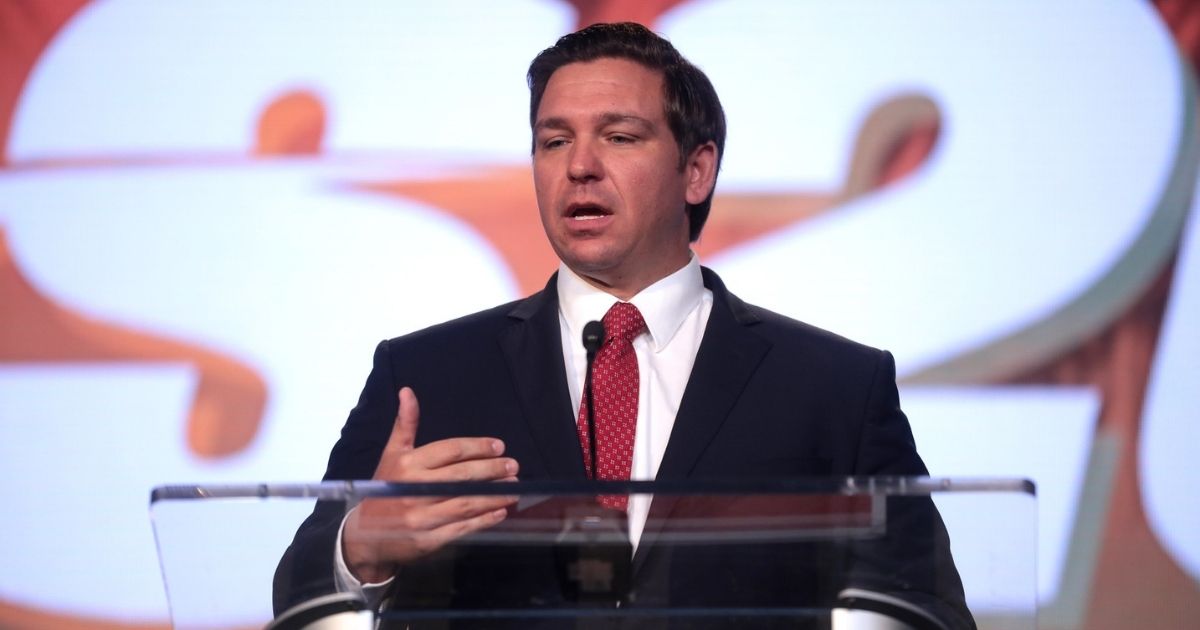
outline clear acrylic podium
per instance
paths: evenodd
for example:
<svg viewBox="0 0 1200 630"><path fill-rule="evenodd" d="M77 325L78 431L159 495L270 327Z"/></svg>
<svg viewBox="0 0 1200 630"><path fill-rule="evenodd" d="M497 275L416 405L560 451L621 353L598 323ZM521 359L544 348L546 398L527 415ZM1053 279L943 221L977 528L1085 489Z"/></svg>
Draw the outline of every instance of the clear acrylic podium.
<svg viewBox="0 0 1200 630"><path fill-rule="evenodd" d="M945 613L941 594L956 567L971 616L980 629L1036 629L1036 501L1032 482L1019 479L948 479L916 476L673 482L558 482L399 484L366 481L289 484L162 486L152 490L150 510L174 627L180 630L305 627L294 619L273 622L273 590L277 610L305 622L312 609L343 610L382 628L832 628L836 629L970 627L971 621ZM363 501L418 501L482 495L510 497L516 501L500 524L457 541L403 569L382 592L382 604L340 594L331 569L338 526L346 512ZM622 513L600 508L595 497L625 495L650 507L634 548ZM303 522L305 533L280 565ZM382 526L375 535L392 535Z"/></svg>

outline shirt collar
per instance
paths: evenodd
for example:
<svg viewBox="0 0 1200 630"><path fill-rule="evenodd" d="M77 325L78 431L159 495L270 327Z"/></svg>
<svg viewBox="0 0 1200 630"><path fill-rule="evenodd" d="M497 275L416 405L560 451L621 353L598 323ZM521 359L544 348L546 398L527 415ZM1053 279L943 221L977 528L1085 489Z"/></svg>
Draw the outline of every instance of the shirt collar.
<svg viewBox="0 0 1200 630"><path fill-rule="evenodd" d="M654 352L659 352L669 344L690 312L701 302L705 290L698 257L693 253L688 263L682 268L644 289L629 300L639 309L646 323ZM557 282L560 314L565 319L571 339L579 338L586 323L600 320L618 299L588 283L564 264L560 264Z"/></svg>

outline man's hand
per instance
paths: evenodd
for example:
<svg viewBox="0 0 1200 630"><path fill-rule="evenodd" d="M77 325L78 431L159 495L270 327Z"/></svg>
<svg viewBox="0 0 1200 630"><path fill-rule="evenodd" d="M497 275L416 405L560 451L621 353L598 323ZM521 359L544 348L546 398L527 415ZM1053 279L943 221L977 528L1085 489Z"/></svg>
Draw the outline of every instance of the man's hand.
<svg viewBox="0 0 1200 630"><path fill-rule="evenodd" d="M469 533L492 526L504 519L507 506L516 502L515 497L498 496L444 498L430 497L366 499L350 513L343 530L342 551L347 566L359 581L371 583L387 580L395 571L396 566L437 550L446 544ZM504 442L493 438L450 438L415 448L415 440L419 419L419 409L415 393L406 386L399 391L399 407L393 428L372 480L396 482L515 481L518 470L516 459L502 457Z"/></svg>

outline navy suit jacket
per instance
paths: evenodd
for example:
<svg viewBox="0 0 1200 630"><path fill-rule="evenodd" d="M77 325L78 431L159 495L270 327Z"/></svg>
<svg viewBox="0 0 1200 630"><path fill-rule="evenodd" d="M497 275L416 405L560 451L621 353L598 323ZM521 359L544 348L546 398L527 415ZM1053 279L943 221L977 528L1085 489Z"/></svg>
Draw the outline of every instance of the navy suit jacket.
<svg viewBox="0 0 1200 630"><path fill-rule="evenodd" d="M891 355L749 304L730 294L716 274L704 268L704 283L713 293L713 308L657 475L658 480L759 478L789 476L927 475L915 447L908 421L900 409ZM504 440L507 454L519 460L521 480L585 480L585 475L563 363L556 282L553 277L544 290L530 297L381 343L375 353L373 371L330 456L326 480L370 479L393 426L399 387L412 386L421 404L418 445L450 437L491 436ZM642 602L734 606L831 604L838 588L850 585L892 592L931 611L952 627L973 627L940 518L927 499L901 509L904 540L876 541L877 548L824 550L800 546L791 558L775 547L742 546L732 553L641 544L634 558L634 581ZM429 601L431 589L452 593L452 606L494 605L506 598L530 597L554 605L557 588L537 551L524 550L472 559L436 557L403 569L401 582L425 593L395 593L398 602ZM332 576L332 549L344 506L319 504L286 554L275 579L277 610L315 594ZM829 582L829 571L845 572L851 584ZM724 569L716 573L704 567L714 561ZM443 568L457 564L459 570L448 576Z"/></svg>

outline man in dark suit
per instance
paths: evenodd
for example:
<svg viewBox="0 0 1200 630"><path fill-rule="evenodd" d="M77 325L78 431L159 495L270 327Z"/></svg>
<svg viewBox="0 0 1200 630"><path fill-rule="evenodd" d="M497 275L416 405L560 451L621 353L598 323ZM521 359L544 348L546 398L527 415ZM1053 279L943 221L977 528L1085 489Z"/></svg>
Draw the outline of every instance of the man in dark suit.
<svg viewBox="0 0 1200 630"><path fill-rule="evenodd" d="M599 478L658 480L926 474L898 401L892 356L739 301L690 251L707 217L724 144L725 120L716 92L706 77L664 40L637 24L596 25L562 38L534 60L529 71L534 180L544 231L563 264L544 290L528 298L379 344L365 389L330 456L326 479L436 481L584 480L591 469L584 412L584 355L578 341L584 322L603 318L611 342L618 320L630 323L620 349L601 349L596 372L616 370L615 380L596 385L597 469ZM342 505L320 505L301 529L277 573L277 609L331 588L362 592L371 600L387 592L398 606L445 596L443 604L462 607L563 601L547 550L513 548L481 554L454 548L449 543L504 521L513 499L498 496L364 501L346 514ZM634 558L634 589L641 604L830 605L837 594L815 574L837 562L851 581L835 584L891 593L937 627L973 627L940 521L929 504L898 510L912 539L874 554L868 547L832 555L801 546L784 550L746 545L708 557L710 550L641 544ZM647 498L624 505L635 545L653 509Z"/></svg>

